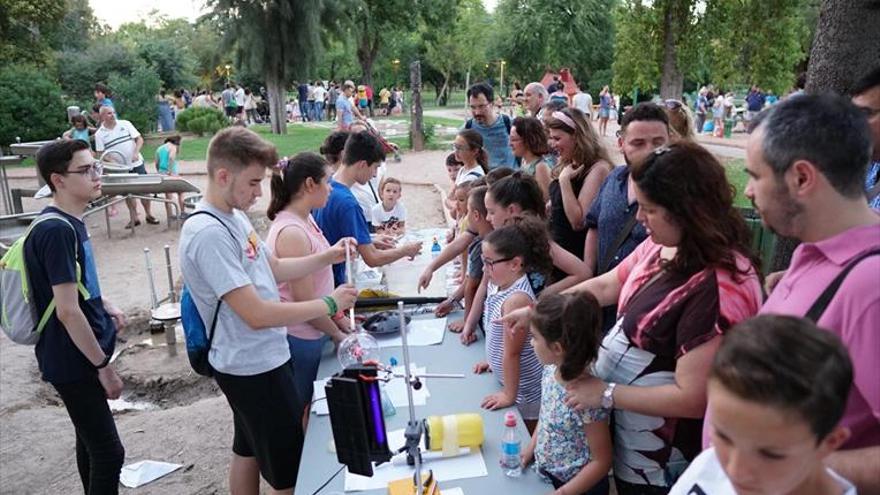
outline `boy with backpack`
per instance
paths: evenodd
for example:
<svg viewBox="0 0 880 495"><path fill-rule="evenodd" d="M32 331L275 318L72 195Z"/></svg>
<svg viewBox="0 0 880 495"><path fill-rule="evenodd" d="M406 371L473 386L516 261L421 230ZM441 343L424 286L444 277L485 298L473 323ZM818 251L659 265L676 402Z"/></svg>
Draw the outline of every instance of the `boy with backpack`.
<svg viewBox="0 0 880 495"><path fill-rule="evenodd" d="M276 259L257 235L245 212L261 194L261 183L268 168L276 165L278 157L274 146L246 128L232 127L218 133L210 142L207 157L208 184L204 198L182 228L179 249L180 265L186 288L208 333L208 360L212 374L226 397L233 413L234 433L229 480L231 493L258 493L261 473L275 493L291 493L296 481L303 443L301 420L306 397L297 397L287 338L286 325L327 315L332 317L354 305L356 290L350 286L342 286L321 300L281 303L276 283L300 278L332 263L345 261L345 249L354 249L351 239L343 238L327 251L309 257Z"/></svg>
<svg viewBox="0 0 880 495"><path fill-rule="evenodd" d="M91 154L88 143L78 140L62 140L43 145L36 157L39 172L53 193L53 201L34 222L20 245L33 309L38 317L45 315L36 336L36 355L42 377L57 390L75 428L77 466L85 493L117 493L120 473L125 454L107 400L119 398L123 385L110 362L115 346L117 326L124 325L124 315L102 297L92 248L82 216L89 202L101 196L101 166ZM7 319L10 302L4 287L4 329L8 330L12 323Z"/></svg>

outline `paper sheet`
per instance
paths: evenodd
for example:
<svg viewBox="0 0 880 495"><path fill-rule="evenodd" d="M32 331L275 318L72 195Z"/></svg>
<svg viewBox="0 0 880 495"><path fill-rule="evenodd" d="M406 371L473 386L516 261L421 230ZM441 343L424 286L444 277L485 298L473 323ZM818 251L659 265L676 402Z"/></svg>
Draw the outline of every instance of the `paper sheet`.
<svg viewBox="0 0 880 495"><path fill-rule="evenodd" d="M145 460L133 463L122 468L120 475L120 482L125 486L129 488L136 488L142 486L166 475L182 467L182 465L156 461Z"/></svg>
<svg viewBox="0 0 880 495"><path fill-rule="evenodd" d="M432 319L414 319L407 325L408 335L408 345L413 346L424 346L437 345L442 343L447 323L447 317ZM398 347L402 347L402 339L399 333L390 335L374 335L378 343L380 348Z"/></svg>
<svg viewBox="0 0 880 495"><path fill-rule="evenodd" d="M386 392L395 408L399 409L408 407L408 402L406 388L404 378L396 377L384 384ZM316 415L328 415L329 413L326 397L325 386L329 377L314 382L314 388L312 410ZM413 401L415 406L421 406L425 405L430 394L427 385L427 380L422 377L421 381L423 385L420 390L413 390ZM419 367L414 364L412 365L413 373L417 375L427 373L426 367ZM392 371L395 373L404 374L404 366L395 366Z"/></svg>
<svg viewBox="0 0 880 495"><path fill-rule="evenodd" d="M459 479L487 476L488 472L480 449L467 455L442 459L435 459L427 462L422 466L426 470L433 470L434 476L439 480L446 482ZM395 465L390 462L374 467L374 476L368 477L352 474L346 470L344 486L345 491L357 491L383 489L387 487L388 482L413 476L413 467L406 465ZM388 431L389 448L393 451L405 445L404 429ZM442 493L447 494L446 490L441 489Z"/></svg>
<svg viewBox="0 0 880 495"><path fill-rule="evenodd" d="M456 488L441 488L441 491L442 495L464 495L464 493L463 489L459 487L454 487Z"/></svg>

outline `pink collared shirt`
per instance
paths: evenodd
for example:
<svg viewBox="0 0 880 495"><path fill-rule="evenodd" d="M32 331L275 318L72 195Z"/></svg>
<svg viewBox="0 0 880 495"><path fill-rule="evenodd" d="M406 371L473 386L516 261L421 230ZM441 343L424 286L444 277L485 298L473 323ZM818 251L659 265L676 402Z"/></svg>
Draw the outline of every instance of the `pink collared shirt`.
<svg viewBox="0 0 880 495"><path fill-rule="evenodd" d="M818 325L838 335L849 351L854 367L854 381L841 425L848 427L852 434L842 449L853 449L880 445L880 254L862 260L847 276L829 305L818 321ZM794 252L790 266L761 309L759 313L804 316L831 282L850 261L860 254L880 247L880 223L851 229L835 236L815 243L802 243ZM710 419L707 415L704 427L703 447L708 446L708 431Z"/></svg>

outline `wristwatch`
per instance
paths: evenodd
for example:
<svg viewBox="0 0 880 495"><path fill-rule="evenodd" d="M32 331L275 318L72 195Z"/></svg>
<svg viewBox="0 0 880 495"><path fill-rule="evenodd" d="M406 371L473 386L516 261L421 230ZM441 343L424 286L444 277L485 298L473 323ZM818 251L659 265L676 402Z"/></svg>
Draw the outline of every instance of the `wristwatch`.
<svg viewBox="0 0 880 495"><path fill-rule="evenodd" d="M613 409L614 405L614 400L613 396L614 390L617 385L616 383L608 383L602 395L601 403L601 407L605 409Z"/></svg>

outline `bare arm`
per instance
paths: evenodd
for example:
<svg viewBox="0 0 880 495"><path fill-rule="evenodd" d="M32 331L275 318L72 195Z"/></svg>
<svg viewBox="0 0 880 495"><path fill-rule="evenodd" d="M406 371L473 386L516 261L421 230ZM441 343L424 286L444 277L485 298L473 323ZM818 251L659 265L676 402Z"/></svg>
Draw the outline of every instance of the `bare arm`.
<svg viewBox="0 0 880 495"><path fill-rule="evenodd" d="M560 176L560 186L563 193L563 204L565 212L571 226L575 230L582 230L585 224L586 214L589 210L590 205L597 195L602 184L609 173L609 167L606 162L602 161L596 163L592 166L592 170L588 173L584 183L576 198L573 191L570 180L563 181Z"/></svg>
<svg viewBox="0 0 880 495"><path fill-rule="evenodd" d="M598 229L592 228L588 230L584 246L584 263L586 266L591 268L591 271L598 269Z"/></svg>
<svg viewBox="0 0 880 495"><path fill-rule="evenodd" d="M475 332L483 312L483 306L487 293L488 281L488 277L485 271L473 299L472 306L468 311L465 322L465 324L461 338L462 343L468 345L476 340Z"/></svg>
<svg viewBox="0 0 880 495"><path fill-rule="evenodd" d="M384 266L404 257L414 257L421 251L421 243L412 243L402 246L389 249L380 250L371 243L357 246L358 251L367 265L371 267Z"/></svg>
<svg viewBox="0 0 880 495"><path fill-rule="evenodd" d="M880 446L872 446L858 449L846 450L839 450L832 453L826 458L825 463L840 475L855 485L859 493L868 494L880 494L880 478L878 474L880 470Z"/></svg>
<svg viewBox="0 0 880 495"><path fill-rule="evenodd" d="M435 259L433 259L423 272L419 280L419 291L424 288L427 288L430 283L433 272L452 260L457 256L466 252L469 245L476 236L466 231L456 236L454 240L446 245Z"/></svg>
<svg viewBox="0 0 880 495"><path fill-rule="evenodd" d="M504 384L501 392L490 395L483 400L482 407L493 410L511 406L515 403L520 381L520 359L526 340L529 336L528 332L522 332L515 334L508 332L503 332L503 378ZM519 292L513 294L505 300L502 306L502 315L523 307L528 307L531 301L525 294ZM493 370L495 374L500 370Z"/></svg>
<svg viewBox="0 0 880 495"><path fill-rule="evenodd" d="M536 169L535 178L542 192L545 201L549 200L549 185L551 181L551 172L550 168L545 161L542 160L537 164Z"/></svg>
<svg viewBox="0 0 880 495"><path fill-rule="evenodd" d="M223 301L250 327L255 330L286 326L294 323L308 321L326 315L328 311L328 306L322 299L300 302L287 302L267 301L259 297L253 285L247 285L234 289L222 296ZM344 285L337 288L331 295L336 302L339 310L344 310L353 306L356 295L356 291L352 286Z"/></svg>
<svg viewBox="0 0 880 495"><path fill-rule="evenodd" d="M705 416L707 393L708 372L713 358L721 342L721 337L717 336L680 357L676 362L674 383L665 385L649 386L634 386L618 384L613 393L614 408L651 416L681 418L701 418ZM595 378L578 379L569 383L567 404L579 408L600 407L603 392L607 386L605 382Z"/></svg>
<svg viewBox="0 0 880 495"><path fill-rule="evenodd" d="M588 442L590 453L590 462L586 465L570 480L555 493L570 494L585 493L602 479L607 476L612 464L612 453L611 436L608 421L585 423L584 429Z"/></svg>
<svg viewBox="0 0 880 495"><path fill-rule="evenodd" d="M564 291L568 293L584 291L588 291L596 297L601 307L605 306L617 304L621 288L617 273L617 267L605 273L589 279L574 286Z"/></svg>
<svg viewBox="0 0 880 495"><path fill-rule="evenodd" d="M273 254L269 258L269 263L274 277L276 281L285 281L299 279L331 264L338 263L345 260L345 250L347 245L354 246L355 241L351 238L344 238L323 252L297 258L290 258L280 259Z"/></svg>
<svg viewBox="0 0 880 495"><path fill-rule="evenodd" d="M139 155L142 148L144 144L144 140L142 136L138 136L135 141L136 146L135 150L134 155L135 156L131 157L132 161L137 161Z"/></svg>
<svg viewBox="0 0 880 495"><path fill-rule="evenodd" d="M306 235L302 230L295 228L286 228L281 231L276 240L274 251L279 258L300 258L310 254L310 244ZM314 281L312 275L307 275L301 278L288 281L288 285L294 301L307 301L315 299ZM333 320L326 314L308 321L312 326L329 336L335 341L341 341L345 336Z"/></svg>
<svg viewBox="0 0 880 495"><path fill-rule="evenodd" d="M552 293L558 293L579 283L592 277L593 273L591 266L585 263L556 243L551 241L551 248L550 253L555 267L568 274L566 277L547 287L546 290Z"/></svg>

